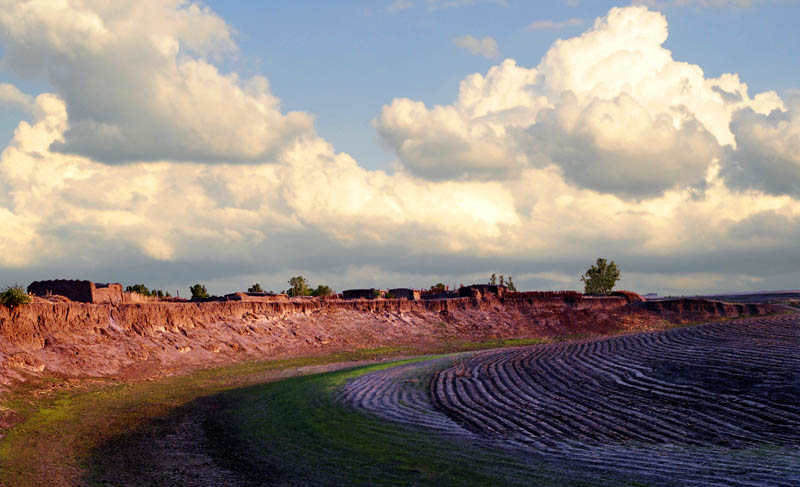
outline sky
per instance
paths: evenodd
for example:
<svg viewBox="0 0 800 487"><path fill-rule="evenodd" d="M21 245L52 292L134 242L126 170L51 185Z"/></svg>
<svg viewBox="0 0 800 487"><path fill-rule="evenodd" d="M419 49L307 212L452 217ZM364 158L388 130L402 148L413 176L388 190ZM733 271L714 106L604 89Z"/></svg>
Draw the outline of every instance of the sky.
<svg viewBox="0 0 800 487"><path fill-rule="evenodd" d="M485 282L491 273L510 275L523 290L581 289L580 276L599 256L615 261L623 272L618 288L669 295L800 288L800 33L800 1L737 0L565 1L467 0L306 1L280 2L145 0L120 3L95 0L0 1L0 286L52 278L76 278L147 285L188 294L188 285L204 282L213 294L241 290L258 281L266 289L280 291L295 274L339 290L357 287L426 287L440 281L452 285Z"/></svg>

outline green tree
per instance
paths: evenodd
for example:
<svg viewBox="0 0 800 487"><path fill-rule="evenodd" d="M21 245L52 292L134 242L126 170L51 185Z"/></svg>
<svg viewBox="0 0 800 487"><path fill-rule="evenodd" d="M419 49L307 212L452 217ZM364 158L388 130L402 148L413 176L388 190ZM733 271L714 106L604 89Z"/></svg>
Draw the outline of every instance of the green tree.
<svg viewBox="0 0 800 487"><path fill-rule="evenodd" d="M193 299L205 299L210 297L205 286L198 283L190 287L190 291Z"/></svg>
<svg viewBox="0 0 800 487"><path fill-rule="evenodd" d="M440 282L434 285L430 288L431 291L437 293L441 293L445 292L446 288L445 284L444 284Z"/></svg>
<svg viewBox="0 0 800 487"><path fill-rule="evenodd" d="M150 296L151 294L150 290L143 284L136 284L131 286L127 286L125 290L127 292L134 292L140 294L144 296Z"/></svg>
<svg viewBox="0 0 800 487"><path fill-rule="evenodd" d="M21 305L31 303L31 298L20 285L16 284L14 286L10 286L4 289L0 294L0 303L11 309Z"/></svg>
<svg viewBox="0 0 800 487"><path fill-rule="evenodd" d="M508 279L506 284L509 291L516 292L517 290L514 283L511 275L509 275Z"/></svg>
<svg viewBox="0 0 800 487"><path fill-rule="evenodd" d="M290 289L286 291L289 296L309 296L311 293L310 289L309 289L307 280L301 276L296 276L289 279Z"/></svg>
<svg viewBox="0 0 800 487"><path fill-rule="evenodd" d="M505 286L505 282L504 277L505 276L501 275L499 277L499 285L501 286Z"/></svg>
<svg viewBox="0 0 800 487"><path fill-rule="evenodd" d="M490 277L489 285L497 285L497 277L495 273L492 273Z"/></svg>
<svg viewBox="0 0 800 487"><path fill-rule="evenodd" d="M605 258L598 258L596 265L592 265L581 278L585 287L584 292L587 294L610 294L617 281L620 279L620 272L613 260L609 264Z"/></svg>
<svg viewBox="0 0 800 487"><path fill-rule="evenodd" d="M260 284L259 283L255 283L255 284L249 287L247 291L249 293L259 293L264 292Z"/></svg>
<svg viewBox="0 0 800 487"><path fill-rule="evenodd" d="M311 295L314 296L328 296L334 294L332 289L329 286L320 284L317 288L311 291Z"/></svg>

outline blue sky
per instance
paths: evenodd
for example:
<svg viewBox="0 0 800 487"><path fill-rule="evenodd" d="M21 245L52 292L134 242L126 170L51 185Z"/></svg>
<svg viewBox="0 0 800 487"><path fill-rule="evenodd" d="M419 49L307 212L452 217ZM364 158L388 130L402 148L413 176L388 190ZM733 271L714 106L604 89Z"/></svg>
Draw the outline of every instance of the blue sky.
<svg viewBox="0 0 800 487"><path fill-rule="evenodd" d="M400 95L431 104L452 103L459 81L472 72L484 72L497 61L476 56L453 44L452 39L466 34L493 37L499 44L501 58L510 57L525 66L535 66L555 39L579 35L610 8L626 2L583 1L574 6L562 1L532 2L480 2L462 7L430 9L423 0L404 10L391 10L392 2L321 2L305 0L290 2L223 1L207 3L238 31L239 57L225 66L242 74L266 74L287 108L306 110L316 115L318 131L339 149L353 154L366 168L390 167L393 155L381 149L371 123L382 106ZM710 77L728 72L737 73L755 91L796 89L800 78L800 2L762 2L750 7L725 5L704 7L690 4L663 8L670 25L670 36L665 45L677 59L701 66ZM580 18L581 24L549 29L528 29L530 23L543 20L563 21Z"/></svg>
<svg viewBox="0 0 800 487"><path fill-rule="evenodd" d="M800 183L800 1L692 0L639 2L559 1L547 2L432 0L369 2L205 2L142 0L119 5L0 0L0 167L0 285L51 277L84 278L182 289L195 282L206 282L214 293L241 289L257 281L276 291L297 273L335 288L480 282L493 272L510 274L526 289L577 289L579 274L600 255L618 261L623 271L622 287L643 292L690 293L799 287Z"/></svg>

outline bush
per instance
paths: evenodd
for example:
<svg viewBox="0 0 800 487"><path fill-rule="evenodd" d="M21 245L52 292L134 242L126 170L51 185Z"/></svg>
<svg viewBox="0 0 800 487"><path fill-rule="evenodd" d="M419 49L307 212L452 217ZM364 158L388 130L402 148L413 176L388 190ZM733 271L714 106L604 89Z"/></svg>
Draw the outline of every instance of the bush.
<svg viewBox="0 0 800 487"><path fill-rule="evenodd" d="M137 293L143 296L156 297L160 299L167 297L170 297L169 293L165 293L163 290L157 289L150 290L143 284L136 284L131 286L130 285L125 288L125 291L131 293Z"/></svg>
<svg viewBox="0 0 800 487"><path fill-rule="evenodd" d="M150 296L151 294L150 290L143 284L137 284L126 287L125 291L130 293L134 292L144 296Z"/></svg>
<svg viewBox="0 0 800 487"><path fill-rule="evenodd" d="M259 283L255 283L255 284L249 287L247 291L249 293L260 293L264 292L260 284Z"/></svg>
<svg viewBox="0 0 800 487"><path fill-rule="evenodd" d="M11 309L21 305L31 303L31 298L20 285L16 284L14 286L10 286L4 289L0 295L0 303Z"/></svg>
<svg viewBox="0 0 800 487"><path fill-rule="evenodd" d="M317 288L312 291L311 290L311 295L314 296L328 296L333 294L333 291L329 286L320 284Z"/></svg>
<svg viewBox="0 0 800 487"><path fill-rule="evenodd" d="M446 290L446 286L445 284L440 282L430 287L431 292L438 293L444 293Z"/></svg>
<svg viewBox="0 0 800 487"><path fill-rule="evenodd" d="M193 299L206 299L210 297L205 286L198 283L190 287L190 291Z"/></svg>

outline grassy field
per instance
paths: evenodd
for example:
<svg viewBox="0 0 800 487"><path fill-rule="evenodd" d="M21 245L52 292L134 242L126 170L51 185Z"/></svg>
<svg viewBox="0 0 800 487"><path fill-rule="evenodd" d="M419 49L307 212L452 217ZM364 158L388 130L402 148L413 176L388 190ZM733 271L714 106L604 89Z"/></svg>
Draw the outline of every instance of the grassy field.
<svg viewBox="0 0 800 487"><path fill-rule="evenodd" d="M207 435L205 443L215 463L227 471L236 472L235 485L367 485L371 486L442 485L467 486L505 485L577 486L636 485L562 469L526 458L522 460L511 453L434 435L426 431L406 428L361 414L340 405L332 396L348 379L385 368L433 358L426 357L293 378L224 392L190 404L173 414L170 420L149 425L146 429L117 439L97 450L91 459L88 485L161 485L176 481L175 475L151 468L159 451L148 450L154 438L169 435L187 416L201 422ZM458 357L449 356L443 364L452 364ZM421 373L424 377L431 371L422 367Z"/></svg>
<svg viewBox="0 0 800 487"><path fill-rule="evenodd" d="M209 436L203 448L211 452L215 463L245 475L233 484L262 483L266 477L274 484L320 484L320 478L341 484L339 475L346 474L346 484L436 485L444 474L451 485L524 484L535 478L542 485L564 485L565 477L542 466L519 465L514 457L488 450L478 455L458 443L429 436L423 432L406 430L347 410L331 401L331 391L352 376L390 365L383 363L368 367L293 378L293 376L424 354L439 354L583 339L588 335L573 335L544 339L500 339L481 342L448 341L431 348L387 347L312 357L239 364L150 381L120 382L116 380L37 378L3 396L1 408L13 411L14 427L2 431L0 442L0 486L154 485L147 468L156 458L146 456L149 442L173 430L184 419L197 414ZM568 485L594 485L598 482L575 477ZM125 482L110 480L108 472L121 473ZM514 476L526 471L522 482Z"/></svg>
<svg viewBox="0 0 800 487"><path fill-rule="evenodd" d="M322 356L247 363L199 371L186 375L151 381L121 382L110 379L65 379L53 377L34 377L3 396L0 408L13 412L14 427L2 431L3 436L0 440L0 486L80 485L88 469L93 452L107 441L139 430L162 418L166 418L193 401L225 391L276 380L298 374L314 372L314 367L324 368L326 364L338 364L342 367L358 363L426 353L443 353L545 343L543 339L499 339L482 342L467 342L457 341L441 343L434 348L416 349L409 347L383 347Z"/></svg>

